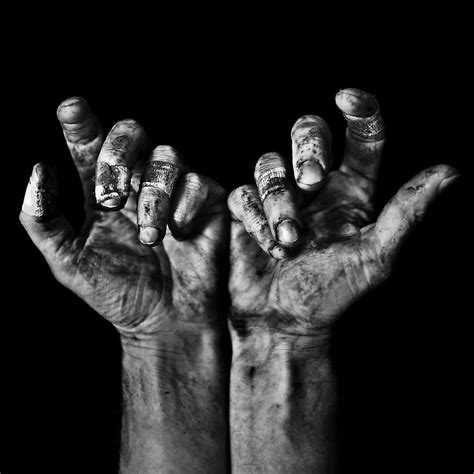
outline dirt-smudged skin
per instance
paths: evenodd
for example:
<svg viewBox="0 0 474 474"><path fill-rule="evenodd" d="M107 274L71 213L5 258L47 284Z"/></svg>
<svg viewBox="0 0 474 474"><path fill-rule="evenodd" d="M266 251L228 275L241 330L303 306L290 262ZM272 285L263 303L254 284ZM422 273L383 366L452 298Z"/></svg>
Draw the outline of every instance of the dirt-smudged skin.
<svg viewBox="0 0 474 474"><path fill-rule="evenodd" d="M124 205L128 197L130 190L130 184L132 173L137 161L142 158L147 151L149 146L149 139L146 133L140 124L134 120L127 119L119 122L113 127L107 136L103 144L97 159L97 168L95 188L95 195L98 203L107 208L114 209Z"/></svg>
<svg viewBox="0 0 474 474"><path fill-rule="evenodd" d="M271 231L277 242L289 246L295 245L300 235L300 222L299 213L295 201L294 186L288 178L287 164L284 157L278 153L265 153L257 162L254 175L256 184L266 217Z"/></svg>
<svg viewBox="0 0 474 474"><path fill-rule="evenodd" d="M137 221L140 241L146 245L153 245L162 240L166 232L166 227L171 218L170 211L171 197L180 178L186 171L187 167L184 161L177 151L168 146L159 146L154 149L149 163L146 165L141 182L137 207L138 215Z"/></svg>
<svg viewBox="0 0 474 474"><path fill-rule="evenodd" d="M234 473L264 472L334 472L337 460L335 429L337 390L328 349L335 322L350 305L389 276L392 264L402 243L433 201L456 179L457 172L448 165L437 165L423 171L402 187L377 218L374 214L373 201L376 180L385 139L385 130L376 98L358 89L346 89L337 93L336 102L347 122L345 153L340 168L329 172L331 136L327 124L320 117L309 115L298 120L292 130L293 166L296 187L288 180L288 163L282 155L272 153L263 155L255 167L255 185L242 186L231 193L228 203L232 214L229 289L231 297L230 320L233 348L231 383L231 441ZM281 239L278 227L288 220L294 225L296 240ZM285 258L275 257L269 250L269 234L285 251ZM303 170L305 162L311 162L311 166Z"/></svg>
<svg viewBox="0 0 474 474"><path fill-rule="evenodd" d="M291 131L293 163L295 174L295 180L300 189L310 192L314 192L321 187L332 163L331 146L331 134L328 126L322 118L314 115L306 115L297 120Z"/></svg>
<svg viewBox="0 0 474 474"><path fill-rule="evenodd" d="M264 215L263 207L257 191L256 187L252 185L245 185L233 191L229 196L228 201L229 208L236 218L242 221L246 230L252 238L254 238L262 249L274 258L281 259L287 256L286 250L277 243L272 234L267 221Z"/></svg>
<svg viewBox="0 0 474 474"><path fill-rule="evenodd" d="M40 163L34 166L25 194L23 205L24 212L30 215L43 220L53 217L57 214L57 203L56 178L53 171L48 168L45 164Z"/></svg>
<svg viewBox="0 0 474 474"><path fill-rule="evenodd" d="M149 156L143 153L151 149L144 129L135 120L123 120L114 126L104 141L101 127L84 98L71 98L61 103L57 114L83 186L85 201L85 224L78 235L59 212L56 183L49 167L41 163L35 166L27 189L20 219L33 242L43 254L57 280L72 291L115 326L120 334L123 351L123 399L121 457L121 472L225 472L228 463L227 432L228 363L224 348L226 324L226 263L228 252L228 216L222 187L210 178L189 171L175 150L168 146L157 146ZM160 235L147 240L142 229L160 229ZM179 234L179 241L168 229Z"/></svg>

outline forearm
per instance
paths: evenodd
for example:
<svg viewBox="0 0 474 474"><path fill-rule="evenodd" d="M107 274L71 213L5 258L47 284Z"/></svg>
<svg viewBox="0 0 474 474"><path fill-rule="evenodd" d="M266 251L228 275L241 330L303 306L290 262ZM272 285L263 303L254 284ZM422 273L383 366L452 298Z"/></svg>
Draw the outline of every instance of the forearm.
<svg viewBox="0 0 474 474"><path fill-rule="evenodd" d="M223 355L221 335L208 331L193 336L160 336L151 341L123 339L123 400L121 458L121 473L145 473L190 472L221 473L227 471L228 393L228 377Z"/></svg>
<svg viewBox="0 0 474 474"><path fill-rule="evenodd" d="M231 378L230 410L232 466L234 473L262 472L301 473L309 472L326 473L335 471L335 419L336 387L335 380L325 345L319 340L292 336L284 337L253 333L244 339L235 336Z"/></svg>

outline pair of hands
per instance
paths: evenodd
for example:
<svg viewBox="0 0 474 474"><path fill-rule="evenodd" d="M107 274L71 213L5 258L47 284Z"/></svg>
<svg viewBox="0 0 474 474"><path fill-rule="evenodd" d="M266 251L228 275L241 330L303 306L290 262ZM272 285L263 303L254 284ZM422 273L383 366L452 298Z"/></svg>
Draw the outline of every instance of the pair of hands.
<svg viewBox="0 0 474 474"><path fill-rule="evenodd" d="M69 288L116 327L124 340L148 344L156 334L177 334L203 328L224 327L222 285L227 282L226 263L230 256L229 288L231 300L230 316L236 338L244 338L253 332L275 333L285 336L318 336L326 334L339 315L365 292L385 279L402 242L433 200L457 177L456 171L448 165L434 166L423 171L402 187L374 222L372 217L374 191L384 140L384 131L375 97L356 89L345 89L337 94L336 103L348 121L345 152L340 169L331 171L331 134L324 120L315 116L305 116L297 121L292 131L294 180L290 176L288 163L280 154L272 153L260 157L255 172L257 186L245 185L233 191L226 202L224 189L212 179L189 171L186 163L172 147L160 146L152 150L147 134L136 121L126 120L117 123L105 138L99 122L83 99L72 97L58 107L58 117L84 188L86 219L80 234L76 235L63 215L59 214L55 177L43 163L35 166L28 186L20 219L30 237L43 254L58 281ZM229 237L229 207L232 218Z"/></svg>

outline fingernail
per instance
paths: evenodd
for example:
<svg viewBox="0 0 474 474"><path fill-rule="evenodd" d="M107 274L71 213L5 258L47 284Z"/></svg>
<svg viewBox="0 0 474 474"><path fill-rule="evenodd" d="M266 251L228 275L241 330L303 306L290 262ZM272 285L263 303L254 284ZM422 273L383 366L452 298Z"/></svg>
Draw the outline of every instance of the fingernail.
<svg viewBox="0 0 474 474"><path fill-rule="evenodd" d="M157 242L160 236L160 230L154 227L141 227L140 230L139 234L139 238L142 243L146 245L152 245Z"/></svg>
<svg viewBox="0 0 474 474"><path fill-rule="evenodd" d="M446 178L441 181L438 188L440 191L444 191L452 185L460 176L460 174L454 174L456 175L452 175Z"/></svg>
<svg viewBox="0 0 474 474"><path fill-rule="evenodd" d="M277 244L269 250L270 255L274 258L280 260L285 259L288 255L288 254L287 250Z"/></svg>
<svg viewBox="0 0 474 474"><path fill-rule="evenodd" d="M290 219L286 219L279 223L276 229L276 235L279 242L283 244L288 245L295 243L299 238L299 230L296 222Z"/></svg>
<svg viewBox="0 0 474 474"><path fill-rule="evenodd" d="M121 198L118 196L111 196L109 197L100 203L102 206L107 208L112 209L117 207L120 206L121 202Z"/></svg>
<svg viewBox="0 0 474 474"><path fill-rule="evenodd" d="M325 177L325 170L321 165L319 161L312 159L304 161L299 167L298 172L297 183L304 189L308 188L312 190L316 185L321 184Z"/></svg>
<svg viewBox="0 0 474 474"><path fill-rule="evenodd" d="M86 117L90 111L89 105L83 98L79 97L72 97L62 102L58 107L57 112L57 116L60 121L67 124L74 124L83 121Z"/></svg>

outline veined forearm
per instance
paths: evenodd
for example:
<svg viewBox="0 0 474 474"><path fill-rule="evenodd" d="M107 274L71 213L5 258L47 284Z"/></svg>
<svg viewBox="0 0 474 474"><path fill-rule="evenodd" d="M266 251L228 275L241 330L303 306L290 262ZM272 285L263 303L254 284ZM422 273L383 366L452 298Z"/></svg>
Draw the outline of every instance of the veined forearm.
<svg viewBox="0 0 474 474"><path fill-rule="evenodd" d="M221 473L227 471L228 393L228 377L221 345L221 338L211 333L189 336L161 336L154 347L143 348L143 343L135 344L129 340L123 341L123 402L121 456L121 473L145 473L190 472Z"/></svg>
<svg viewBox="0 0 474 474"><path fill-rule="evenodd" d="M283 339L268 335L251 337L244 341L234 340L234 352L231 373L231 394L230 407L232 464L233 472L239 473L266 472L297 473L310 472L325 473L335 471L335 418L336 386L333 372L325 350L320 347L318 342L292 338Z"/></svg>

